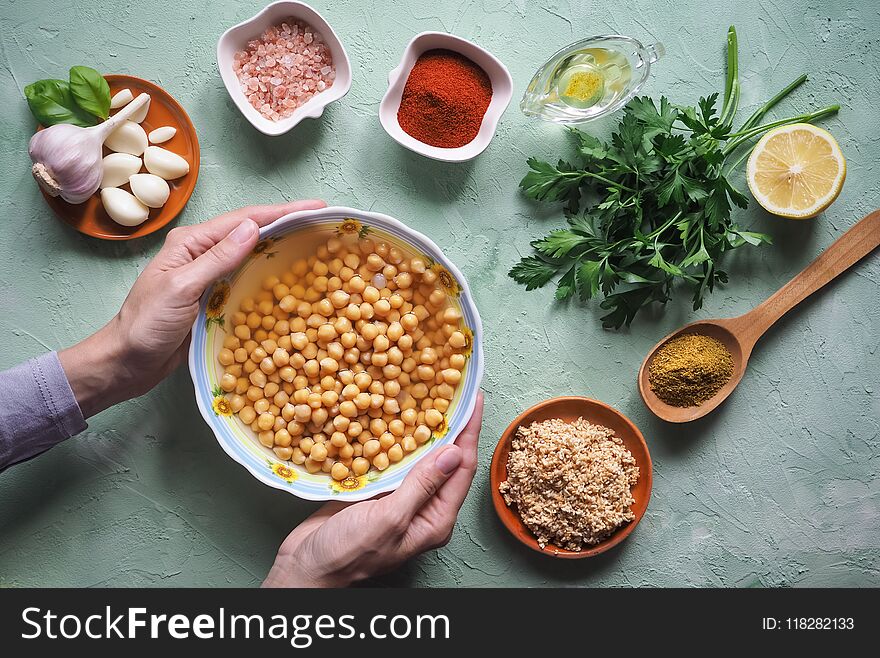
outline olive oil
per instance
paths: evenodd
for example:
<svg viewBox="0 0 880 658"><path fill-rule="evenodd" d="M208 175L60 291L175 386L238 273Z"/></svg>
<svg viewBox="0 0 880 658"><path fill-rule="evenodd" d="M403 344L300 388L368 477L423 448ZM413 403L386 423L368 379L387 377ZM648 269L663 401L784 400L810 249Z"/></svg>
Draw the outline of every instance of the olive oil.
<svg viewBox="0 0 880 658"><path fill-rule="evenodd" d="M521 102L521 109L525 114L560 123L578 123L591 120L618 109L635 94L647 78L651 64L663 54L662 44L647 47L628 37L610 36L593 38L573 44L556 53L533 77Z"/></svg>

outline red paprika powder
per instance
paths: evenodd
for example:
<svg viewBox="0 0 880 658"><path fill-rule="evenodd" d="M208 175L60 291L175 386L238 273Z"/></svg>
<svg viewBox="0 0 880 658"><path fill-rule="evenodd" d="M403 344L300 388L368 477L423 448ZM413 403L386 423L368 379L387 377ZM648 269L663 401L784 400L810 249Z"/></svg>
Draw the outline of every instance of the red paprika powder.
<svg viewBox="0 0 880 658"><path fill-rule="evenodd" d="M420 56L413 67L406 82L397 116L399 124L404 131L419 141L436 147L455 148L466 145L476 137L492 97L492 86L487 74L471 60L450 50L436 49L427 51Z"/></svg>

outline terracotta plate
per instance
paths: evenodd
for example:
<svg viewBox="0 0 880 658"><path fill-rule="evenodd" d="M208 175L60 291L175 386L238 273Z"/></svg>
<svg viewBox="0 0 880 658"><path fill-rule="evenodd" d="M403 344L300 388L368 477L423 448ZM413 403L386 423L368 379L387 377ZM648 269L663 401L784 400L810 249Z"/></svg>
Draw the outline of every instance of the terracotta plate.
<svg viewBox="0 0 880 658"><path fill-rule="evenodd" d="M170 182L171 192L168 200L162 208L152 209L146 222L136 227L125 227L114 222L104 210L97 193L83 204L72 205L57 197L44 196L49 205L62 221L84 234L107 240L126 240L141 237L157 231L173 220L186 205L195 187L199 171L200 155L198 140L193 125L184 109L164 90L151 82L133 76L115 75L105 75L112 94L128 87L136 97L140 93L148 93L151 97L150 109L146 118L141 124L147 133L160 126L173 126L178 130L171 140L158 145L184 157L190 163L190 170L187 175ZM121 188L131 191L127 184ZM104 155L111 152L105 148Z"/></svg>
<svg viewBox="0 0 880 658"><path fill-rule="evenodd" d="M652 488L652 463L646 443L641 433L633 423L621 413L604 403L584 397L560 397L544 401L525 411L512 422L503 434L493 454L490 471L492 497L495 509L501 521L516 538L530 548L543 554L557 558L574 559L592 557L608 550L622 541L632 532L643 516L647 508ZM507 479L507 464L511 441L520 425L557 418L570 422L582 417L589 422L607 427L613 430L631 452L640 470L639 480L632 490L635 501L631 508L635 515L634 520L619 528L604 541L578 552L562 549L550 544L541 550L535 537L522 521L515 510L508 507L498 489L500 483Z"/></svg>

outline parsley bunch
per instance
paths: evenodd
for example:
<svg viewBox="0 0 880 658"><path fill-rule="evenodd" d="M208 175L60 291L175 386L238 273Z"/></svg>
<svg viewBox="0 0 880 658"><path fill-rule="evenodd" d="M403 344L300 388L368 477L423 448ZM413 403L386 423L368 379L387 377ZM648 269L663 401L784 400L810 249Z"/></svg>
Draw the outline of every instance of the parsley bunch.
<svg viewBox="0 0 880 658"><path fill-rule="evenodd" d="M697 107L672 105L664 96L658 105L647 96L631 99L609 144L572 128L577 154L576 165L562 159L555 165L531 157L528 161L531 170L519 184L527 196L536 200L565 203L568 226L531 243L536 253L523 259L510 270L510 276L529 290L541 287L556 279L556 298L562 300L576 295L585 301L602 291L603 326L611 329L630 324L639 310L650 303L669 301L675 283L683 281L693 289L693 309L701 308L704 295L718 283L727 283L727 274L717 266L723 253L747 243L753 245L771 242L768 235L744 230L731 220L731 206L747 207L749 200L730 183L728 176L750 152L725 169L728 157L752 139L777 126L820 119L838 112L839 105L762 125L760 121L771 108L807 79L801 76L755 112L737 131L732 128L739 101L737 37L733 26L728 31L727 79L721 111L717 110L719 93L700 99Z"/></svg>

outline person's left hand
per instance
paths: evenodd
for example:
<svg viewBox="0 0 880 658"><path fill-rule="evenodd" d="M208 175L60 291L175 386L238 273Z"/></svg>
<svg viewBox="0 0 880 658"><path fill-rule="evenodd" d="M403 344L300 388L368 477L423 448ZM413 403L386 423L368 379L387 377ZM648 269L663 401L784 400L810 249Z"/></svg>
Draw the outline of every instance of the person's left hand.
<svg viewBox="0 0 880 658"><path fill-rule="evenodd" d="M198 225L174 228L168 234L162 248L137 279L118 314L98 332L75 346L59 353L61 362L84 416L88 417L120 401L141 395L153 387L185 360L189 342L189 333L197 314L201 296L214 281L232 272L253 249L258 240L259 228L291 212L321 208L327 205L322 201L310 200L263 206L247 207L224 214Z"/></svg>

